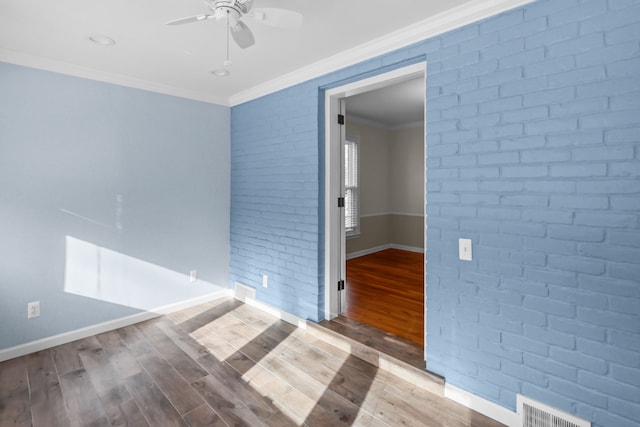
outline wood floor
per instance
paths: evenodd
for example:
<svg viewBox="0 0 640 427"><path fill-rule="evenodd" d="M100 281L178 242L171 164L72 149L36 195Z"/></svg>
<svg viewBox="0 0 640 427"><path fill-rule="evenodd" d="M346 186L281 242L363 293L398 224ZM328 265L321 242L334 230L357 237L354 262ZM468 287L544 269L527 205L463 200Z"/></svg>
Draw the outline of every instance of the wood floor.
<svg viewBox="0 0 640 427"><path fill-rule="evenodd" d="M295 425L324 426L356 425L363 426L404 425L408 426L495 427L499 424L453 402L417 388L392 375L315 338L306 331L231 299L222 299L149 321L0 363L0 426L291 426Z"/></svg>
<svg viewBox="0 0 640 427"><path fill-rule="evenodd" d="M395 335L363 323L355 321L344 316L340 315L333 319L320 321L318 325L331 330L345 337L364 345L369 348L385 354L421 370L425 370L425 364L424 347Z"/></svg>
<svg viewBox="0 0 640 427"><path fill-rule="evenodd" d="M394 249L388 249L356 258L347 260L347 275L346 286L347 310L342 314L347 318L366 324L413 342L424 347L424 254Z"/></svg>

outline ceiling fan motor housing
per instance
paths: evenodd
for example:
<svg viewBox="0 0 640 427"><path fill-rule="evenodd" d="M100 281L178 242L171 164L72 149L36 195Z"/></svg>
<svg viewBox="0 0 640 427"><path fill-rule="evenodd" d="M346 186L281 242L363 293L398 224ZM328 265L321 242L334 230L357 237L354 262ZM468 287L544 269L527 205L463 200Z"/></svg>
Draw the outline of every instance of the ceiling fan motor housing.
<svg viewBox="0 0 640 427"><path fill-rule="evenodd" d="M227 19L227 17L234 22L238 21L242 16L244 14L248 13L251 6L251 0L246 1L236 0L205 0L205 4L215 13L215 16L218 21Z"/></svg>

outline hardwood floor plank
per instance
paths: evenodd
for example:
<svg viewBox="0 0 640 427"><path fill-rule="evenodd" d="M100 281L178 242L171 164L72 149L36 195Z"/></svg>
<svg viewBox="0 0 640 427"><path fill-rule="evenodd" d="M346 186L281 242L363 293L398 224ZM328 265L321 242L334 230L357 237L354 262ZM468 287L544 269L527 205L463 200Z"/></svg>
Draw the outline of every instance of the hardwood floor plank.
<svg viewBox="0 0 640 427"><path fill-rule="evenodd" d="M342 364L338 370L328 370L331 377L322 396L317 402L316 406L331 410L335 413L336 411L340 411L341 415L338 420L350 425L354 422L359 412L360 407L364 401L368 394L372 383L375 377L376 368L360 360L357 363L354 356L349 356ZM370 370L370 366L372 370L371 375L353 375L359 371L361 372ZM320 380L324 384L326 372ZM358 409L354 414L353 407ZM310 365L317 365L315 362ZM312 413L309 417L313 417Z"/></svg>
<svg viewBox="0 0 640 427"><path fill-rule="evenodd" d="M278 412L270 417L266 420L266 424L271 427L294 427L300 425L281 412Z"/></svg>
<svg viewBox="0 0 640 427"><path fill-rule="evenodd" d="M92 426L109 426L110 422L86 371L83 369L79 369L60 376L60 382L70 420L70 425L79 427Z"/></svg>
<svg viewBox="0 0 640 427"><path fill-rule="evenodd" d="M265 426L266 424L234 395L221 384L219 380L212 375L209 375L191 384L198 391L206 402L212 407L219 417L223 419L229 426Z"/></svg>
<svg viewBox="0 0 640 427"><path fill-rule="evenodd" d="M206 330L202 330L193 333L194 337L192 338L206 347L209 353L218 360L225 360L236 353L237 349L224 339L216 331Z"/></svg>
<svg viewBox="0 0 640 427"><path fill-rule="evenodd" d="M242 377L247 383L262 395L272 400L275 406L293 422L298 425L302 425L307 416L315 405L315 401L300 392L292 386L282 379L274 375L262 365L258 364L253 366L250 370L246 370Z"/></svg>
<svg viewBox="0 0 640 427"><path fill-rule="evenodd" d="M374 348L397 359L401 360L413 366L420 368L424 368L424 349L417 344L397 336L361 323L345 317L341 315L329 321L325 320L321 321L319 325L332 330L342 335L350 338L369 347Z"/></svg>
<svg viewBox="0 0 640 427"><path fill-rule="evenodd" d="M1 363L0 367L0 425L5 426L30 426L32 421L29 394L27 370L25 358L17 358Z"/></svg>
<svg viewBox="0 0 640 427"><path fill-rule="evenodd" d="M109 356L109 360L116 371L118 376L121 381L128 377L142 373L142 369L137 360L126 345L117 331L112 331L95 336L95 337Z"/></svg>
<svg viewBox="0 0 640 427"><path fill-rule="evenodd" d="M360 412L354 424L356 426L379 427L388 427L389 425L381 420L366 412Z"/></svg>
<svg viewBox="0 0 640 427"><path fill-rule="evenodd" d="M236 371L225 363L221 363L212 370L212 374L225 388L229 390L241 400L243 404L251 410L256 416L262 420L269 418L278 411L270 399L262 395L241 379L241 374Z"/></svg>
<svg viewBox="0 0 640 427"><path fill-rule="evenodd" d="M184 415L184 417L188 424L192 427L227 427L227 425L207 404L203 404L190 412Z"/></svg>
<svg viewBox="0 0 640 427"><path fill-rule="evenodd" d="M180 324L181 327L189 332L193 332L208 325L223 316L231 312L243 304L235 299L229 299L212 306L205 311L198 314L187 319Z"/></svg>
<svg viewBox="0 0 640 427"><path fill-rule="evenodd" d="M135 326L133 325L118 329L117 332L132 354L136 356L143 354L152 350L152 346L147 340L140 330Z"/></svg>
<svg viewBox="0 0 640 427"><path fill-rule="evenodd" d="M424 340L424 254L394 249L389 249L360 257L347 260L346 291L347 307L344 316L393 334L423 346Z"/></svg>
<svg viewBox="0 0 640 427"><path fill-rule="evenodd" d="M306 354L302 354L290 347L279 347L275 355L276 356L292 366L299 366L305 363L309 366L305 369L305 373L316 380L325 387L329 385L335 376L335 371L324 364L323 358L318 356L319 352L306 352Z"/></svg>
<svg viewBox="0 0 640 427"><path fill-rule="evenodd" d="M60 383L54 362L51 350L45 350L26 356L29 383L32 419L34 425L67 426L70 422L65 405Z"/></svg>
<svg viewBox="0 0 640 427"><path fill-rule="evenodd" d="M147 339L151 346L165 358L171 365L178 372L185 378L189 384L207 375L206 371L186 353L178 346L159 328L152 322L145 322L136 326L136 329L140 330L142 335Z"/></svg>
<svg viewBox="0 0 640 427"><path fill-rule="evenodd" d="M81 345L81 343L77 341L55 347L52 349L54 360L58 375L62 376L70 372L84 368L78 356L78 351L77 347Z"/></svg>
<svg viewBox="0 0 640 427"><path fill-rule="evenodd" d="M242 379L242 374L225 362L217 361L210 357L203 357L200 361L214 379L226 390L235 396L261 420L265 420L275 414L278 410L270 399L264 396L257 391L249 384Z"/></svg>
<svg viewBox="0 0 640 427"><path fill-rule="evenodd" d="M372 394L372 398L363 403L362 408L385 422L393 422L394 419L401 420L412 425L432 425L458 427L469 425L476 427L476 424L469 424L469 414L464 414L463 407L456 403L447 399L443 399L429 392L414 386L399 378L382 371L379 378L384 387ZM492 427L500 424L493 422Z"/></svg>
<svg viewBox="0 0 640 427"><path fill-rule="evenodd" d="M164 426L168 427L181 426L186 426L186 423L168 399L160 390L149 376L144 372L125 379L125 383L127 387L145 418L151 426Z"/></svg>
<svg viewBox="0 0 640 427"><path fill-rule="evenodd" d="M170 338L175 344L192 358L196 359L204 355L209 353L208 348L199 342L188 332L168 319L162 319L155 323L158 328L164 332L166 336Z"/></svg>
<svg viewBox="0 0 640 427"><path fill-rule="evenodd" d="M171 402L180 414L185 414L205 403L200 396L180 374L164 359L156 351L140 355L138 359L143 367L154 381L158 387Z"/></svg>
<svg viewBox="0 0 640 427"><path fill-rule="evenodd" d="M238 352L247 356L255 363L258 363L261 359L270 354L280 345L282 341L275 340L269 336L271 329L277 329L277 326L271 326L264 331L259 335L247 341L242 347L238 349ZM239 330L234 328L233 332L237 332ZM236 356L232 354L229 358L233 358ZM283 335L278 334L281 339Z"/></svg>
<svg viewBox="0 0 640 427"><path fill-rule="evenodd" d="M314 378L307 372L310 368L308 364L295 366L277 357L269 357L264 359L261 363L272 373L290 384L301 393L312 399L316 404L311 413L307 418L307 423L311 420L316 423L325 422L329 424L314 424L317 425L333 425L330 423L344 423L349 420L354 421L358 412L358 407L340 396L332 390L327 390L327 386Z"/></svg>
<svg viewBox="0 0 640 427"><path fill-rule="evenodd" d="M103 406L107 412L113 406L118 406L132 399L132 397L124 385L119 379L118 373L111 363L110 357L101 346L99 340L95 337L90 337L83 340L83 347L78 353L84 367L87 372L97 394L101 401Z"/></svg>
<svg viewBox="0 0 640 427"><path fill-rule="evenodd" d="M132 399L116 406L112 406L107 409L107 415L111 422L111 426L134 427L147 427L149 425L143 415L133 398Z"/></svg>
<svg viewBox="0 0 640 427"><path fill-rule="evenodd" d="M243 375L258 365L257 361L254 360L245 354L239 351L236 351L223 360L227 363L240 374ZM199 359L201 361L201 365L207 368L207 366L204 361L208 358L203 357Z"/></svg>

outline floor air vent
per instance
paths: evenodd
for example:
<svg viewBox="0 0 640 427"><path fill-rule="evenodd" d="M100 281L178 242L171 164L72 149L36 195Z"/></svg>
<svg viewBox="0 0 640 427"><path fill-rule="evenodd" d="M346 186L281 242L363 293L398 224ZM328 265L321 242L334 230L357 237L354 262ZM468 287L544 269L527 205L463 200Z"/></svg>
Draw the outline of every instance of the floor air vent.
<svg viewBox="0 0 640 427"><path fill-rule="evenodd" d="M235 298L245 303L247 299L251 299L255 300L256 296L256 292L255 288L236 282L235 287Z"/></svg>
<svg viewBox="0 0 640 427"><path fill-rule="evenodd" d="M519 427L591 427L591 423L588 421L546 405L520 395L517 398L519 419L520 421Z"/></svg>

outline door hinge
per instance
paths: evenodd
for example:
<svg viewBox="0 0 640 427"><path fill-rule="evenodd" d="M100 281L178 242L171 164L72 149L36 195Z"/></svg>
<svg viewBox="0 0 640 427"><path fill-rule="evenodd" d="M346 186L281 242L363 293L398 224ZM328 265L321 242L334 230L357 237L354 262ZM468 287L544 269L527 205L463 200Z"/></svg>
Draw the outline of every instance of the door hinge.
<svg viewBox="0 0 640 427"><path fill-rule="evenodd" d="M340 280L339 282L338 280L338 291L340 291L344 290L345 286L345 284L344 280Z"/></svg>
<svg viewBox="0 0 640 427"><path fill-rule="evenodd" d="M338 207L341 208L345 207L345 198L343 197L339 197L338 200Z"/></svg>
<svg viewBox="0 0 640 427"><path fill-rule="evenodd" d="M338 124L343 125L344 125L345 121L345 116L341 114L339 114L338 117Z"/></svg>

